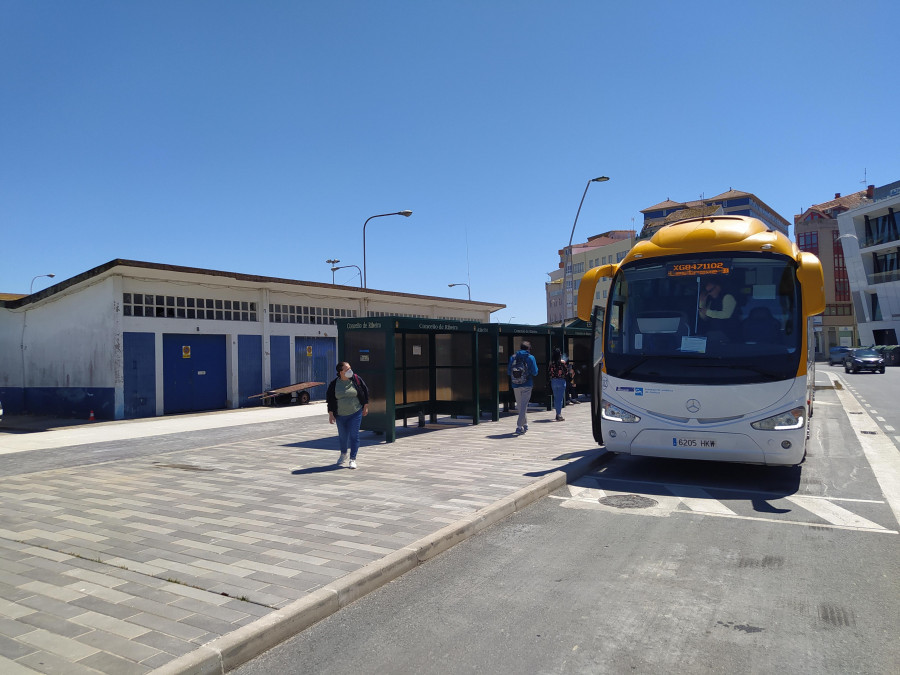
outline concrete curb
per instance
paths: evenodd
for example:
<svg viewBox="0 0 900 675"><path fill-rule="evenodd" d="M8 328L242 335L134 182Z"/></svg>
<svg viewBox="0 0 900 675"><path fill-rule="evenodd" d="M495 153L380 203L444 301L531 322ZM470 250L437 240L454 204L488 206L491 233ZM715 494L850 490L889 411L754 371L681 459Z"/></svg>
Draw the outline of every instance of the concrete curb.
<svg viewBox="0 0 900 675"><path fill-rule="evenodd" d="M245 663L423 563L585 474L607 459L608 453L599 449L564 468L556 471L469 516L357 570L298 600L226 635L220 637L152 671L151 675L221 675Z"/></svg>

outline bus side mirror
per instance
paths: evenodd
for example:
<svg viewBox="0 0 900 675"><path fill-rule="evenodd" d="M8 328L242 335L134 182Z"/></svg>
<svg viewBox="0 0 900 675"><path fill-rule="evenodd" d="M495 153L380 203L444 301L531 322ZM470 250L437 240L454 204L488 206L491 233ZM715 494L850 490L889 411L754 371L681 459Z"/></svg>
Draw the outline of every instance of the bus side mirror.
<svg viewBox="0 0 900 675"><path fill-rule="evenodd" d="M596 286L600 278L610 278L614 276L619 266L618 264L607 264L588 270L581 279L578 292L577 309L578 318L584 321L589 321L591 317L594 304L594 299Z"/></svg>
<svg viewBox="0 0 900 675"><path fill-rule="evenodd" d="M804 315L811 316L822 313L825 309L826 301L824 287L824 276L821 263L816 256L808 252L800 252L797 273L797 277L800 284Z"/></svg>

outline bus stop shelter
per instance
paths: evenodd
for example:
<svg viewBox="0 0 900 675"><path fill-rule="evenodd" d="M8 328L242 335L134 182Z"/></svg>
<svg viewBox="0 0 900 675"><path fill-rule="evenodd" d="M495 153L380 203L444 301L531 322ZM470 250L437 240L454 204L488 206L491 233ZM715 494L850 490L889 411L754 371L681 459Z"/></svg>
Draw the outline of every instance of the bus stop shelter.
<svg viewBox="0 0 900 675"><path fill-rule="evenodd" d="M498 324L498 366L500 393L500 401L506 409L514 408L514 397L507 373L508 360L519 348L523 341L531 342L531 353L535 358L538 368L538 374L534 379L534 386L530 403L544 406L548 410L552 408L552 394L547 377L547 368L555 348L560 348L562 353L574 365L576 389L579 393L589 393L592 340L592 325L588 322L578 321L576 325L566 326L564 341L562 327L545 325Z"/></svg>
<svg viewBox="0 0 900 675"><path fill-rule="evenodd" d="M471 418L473 424L478 424L484 415L493 421L499 420L501 402L507 409L515 405L507 370L508 361L523 340L529 340L539 368L532 401L550 409L552 404L546 369L554 347L562 346L562 329L558 327L483 323L387 316L337 320L339 359L347 361L368 385L370 397L369 413L362 421L361 429L384 433L387 443L396 440L396 421L417 418L420 425L437 422L437 415ZM565 335L570 350L585 366L589 365L591 329L566 327ZM583 370L583 384L578 383L579 389L588 385L587 371Z"/></svg>
<svg viewBox="0 0 900 675"><path fill-rule="evenodd" d="M369 413L362 421L361 429L384 433L387 443L396 439L396 421L417 418L422 425L426 417L434 424L438 415L470 417L476 425L483 414L489 414L494 421L499 419L498 371L496 367L497 337L496 324L387 316L337 320L339 358L347 361L366 382L370 393Z"/></svg>

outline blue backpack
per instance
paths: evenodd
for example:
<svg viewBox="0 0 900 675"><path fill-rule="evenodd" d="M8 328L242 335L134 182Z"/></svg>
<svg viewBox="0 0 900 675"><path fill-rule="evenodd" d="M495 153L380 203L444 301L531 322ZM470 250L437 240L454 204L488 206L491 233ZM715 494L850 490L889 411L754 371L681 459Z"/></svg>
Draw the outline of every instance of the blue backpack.
<svg viewBox="0 0 900 675"><path fill-rule="evenodd" d="M520 352L517 352L514 357L511 369L511 382L515 385L522 385L527 383L530 374L529 369L528 359L527 355Z"/></svg>

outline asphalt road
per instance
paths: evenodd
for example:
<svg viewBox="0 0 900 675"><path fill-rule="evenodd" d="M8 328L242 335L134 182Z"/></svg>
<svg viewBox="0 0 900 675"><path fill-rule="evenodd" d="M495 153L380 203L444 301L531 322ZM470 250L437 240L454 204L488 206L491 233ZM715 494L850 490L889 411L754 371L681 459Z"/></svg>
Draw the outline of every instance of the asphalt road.
<svg viewBox="0 0 900 675"><path fill-rule="evenodd" d="M625 673L899 673L900 594L896 496L869 463L861 438L852 427L841 392L825 387L819 392L809 455L802 467L784 469L613 456L602 468L382 588L235 671L241 675L306 672L323 673ZM889 383L888 376L873 376L852 384L862 399L879 395L876 378ZM819 383L830 385L826 372L820 372Z"/></svg>
<svg viewBox="0 0 900 675"><path fill-rule="evenodd" d="M846 373L842 367L822 365L817 365L820 372L834 374L855 396L872 416L887 436L900 448L900 405L897 400L900 393L900 367L888 367L884 374L866 372L853 374Z"/></svg>

